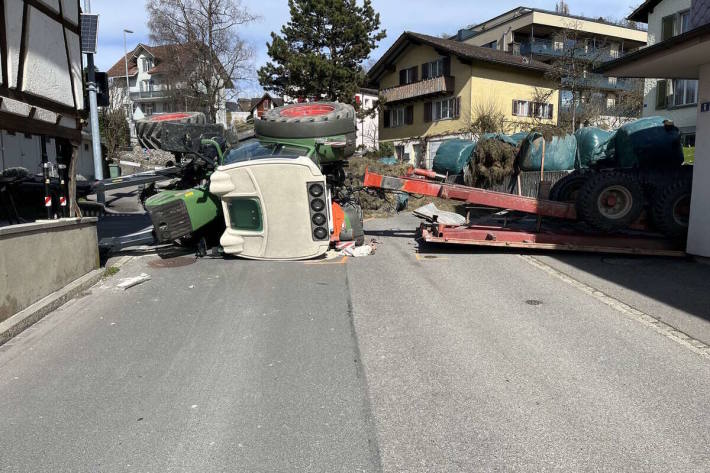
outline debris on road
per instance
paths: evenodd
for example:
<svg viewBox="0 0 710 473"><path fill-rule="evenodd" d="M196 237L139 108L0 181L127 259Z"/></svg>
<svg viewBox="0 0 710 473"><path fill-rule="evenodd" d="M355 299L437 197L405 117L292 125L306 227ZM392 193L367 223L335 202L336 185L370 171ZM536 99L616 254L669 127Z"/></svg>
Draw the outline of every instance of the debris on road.
<svg viewBox="0 0 710 473"><path fill-rule="evenodd" d="M441 224L454 226L463 225L466 223L465 217L457 213L442 210L438 209L434 203L430 203L414 210L413 213L417 216L425 219L429 221L434 221L435 216L437 222Z"/></svg>
<svg viewBox="0 0 710 473"><path fill-rule="evenodd" d="M125 278L120 281L117 285L118 288L125 290L132 287L142 283L151 279L150 275L144 273L139 274L141 275L130 278Z"/></svg>

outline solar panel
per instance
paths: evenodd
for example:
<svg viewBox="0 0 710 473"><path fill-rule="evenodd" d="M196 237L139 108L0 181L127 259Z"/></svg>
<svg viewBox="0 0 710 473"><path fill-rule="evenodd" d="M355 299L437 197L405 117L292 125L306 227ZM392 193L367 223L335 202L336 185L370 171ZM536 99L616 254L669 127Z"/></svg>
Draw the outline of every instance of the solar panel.
<svg viewBox="0 0 710 473"><path fill-rule="evenodd" d="M82 13L81 16L81 27L80 31L81 37L81 52L88 54L96 54L97 46L98 15L99 14Z"/></svg>

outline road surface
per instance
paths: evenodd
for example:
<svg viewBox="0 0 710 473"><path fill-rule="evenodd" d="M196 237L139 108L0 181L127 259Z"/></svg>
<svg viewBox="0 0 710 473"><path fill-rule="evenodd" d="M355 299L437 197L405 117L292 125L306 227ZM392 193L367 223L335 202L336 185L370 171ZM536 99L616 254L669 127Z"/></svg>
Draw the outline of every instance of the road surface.
<svg viewBox="0 0 710 473"><path fill-rule="evenodd" d="M380 240L375 255L357 259L280 263L186 257L164 258L154 255L135 257L116 274L0 348L0 465L3 472L243 472L690 471L710 471L710 358L688 343L650 326L597 294L587 293L534 263L542 261L588 285L602 284L600 268L621 266L626 271L661 264L644 259L546 256L522 257L513 252L416 251L413 218L403 216L367 222L368 237ZM699 340L706 335L708 296L692 284L707 280L710 268L693 263L663 260L663 270L685 275L696 304L674 303L668 294L657 301L647 282L645 291L606 281L604 292L658 318L672 308L672 320L684 323ZM151 280L125 291L115 288L120 278L149 273Z"/></svg>

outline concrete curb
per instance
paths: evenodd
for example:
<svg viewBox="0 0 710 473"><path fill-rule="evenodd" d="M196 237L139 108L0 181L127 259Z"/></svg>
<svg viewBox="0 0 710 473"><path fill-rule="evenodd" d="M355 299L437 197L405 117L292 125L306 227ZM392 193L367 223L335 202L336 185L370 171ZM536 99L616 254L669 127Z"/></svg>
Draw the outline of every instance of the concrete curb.
<svg viewBox="0 0 710 473"><path fill-rule="evenodd" d="M88 273L26 308L0 323L0 346L8 342L14 337L69 301L78 295L91 287L101 280L105 272L106 268L99 268ZM118 267L123 266L126 262L130 261L133 257L121 257L116 263L110 266Z"/></svg>

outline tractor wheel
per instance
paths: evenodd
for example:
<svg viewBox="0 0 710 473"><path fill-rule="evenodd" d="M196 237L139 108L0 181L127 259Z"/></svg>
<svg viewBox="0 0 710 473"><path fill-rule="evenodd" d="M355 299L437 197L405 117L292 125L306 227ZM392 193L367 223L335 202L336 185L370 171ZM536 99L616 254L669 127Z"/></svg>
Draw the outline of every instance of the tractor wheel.
<svg viewBox="0 0 710 473"><path fill-rule="evenodd" d="M311 138L350 134L356 132L355 109L350 105L334 102L314 102L306 103L291 104L266 111L260 120L255 120L255 131L258 135L279 138Z"/></svg>
<svg viewBox="0 0 710 473"><path fill-rule="evenodd" d="M674 181L668 186L657 189L652 201L651 214L654 225L659 231L670 238L681 239L687 236L690 208L692 180L681 178Z"/></svg>
<svg viewBox="0 0 710 473"><path fill-rule="evenodd" d="M584 184L590 177L589 173L575 171L557 181L551 188L549 198L551 200L563 202L576 202L579 191Z"/></svg>
<svg viewBox="0 0 710 473"><path fill-rule="evenodd" d="M610 171L592 174L581 187L578 193L576 204L578 216L585 222L598 229L605 231L613 231L626 228L639 218L643 209L643 190L636 176L627 173Z"/></svg>
<svg viewBox="0 0 710 473"><path fill-rule="evenodd" d="M198 112L181 112L175 113L153 115L144 119L136 121L135 125L137 138L140 145L145 148L152 149L161 149L161 139L163 124L168 122L179 123L206 124L206 118L204 113Z"/></svg>

